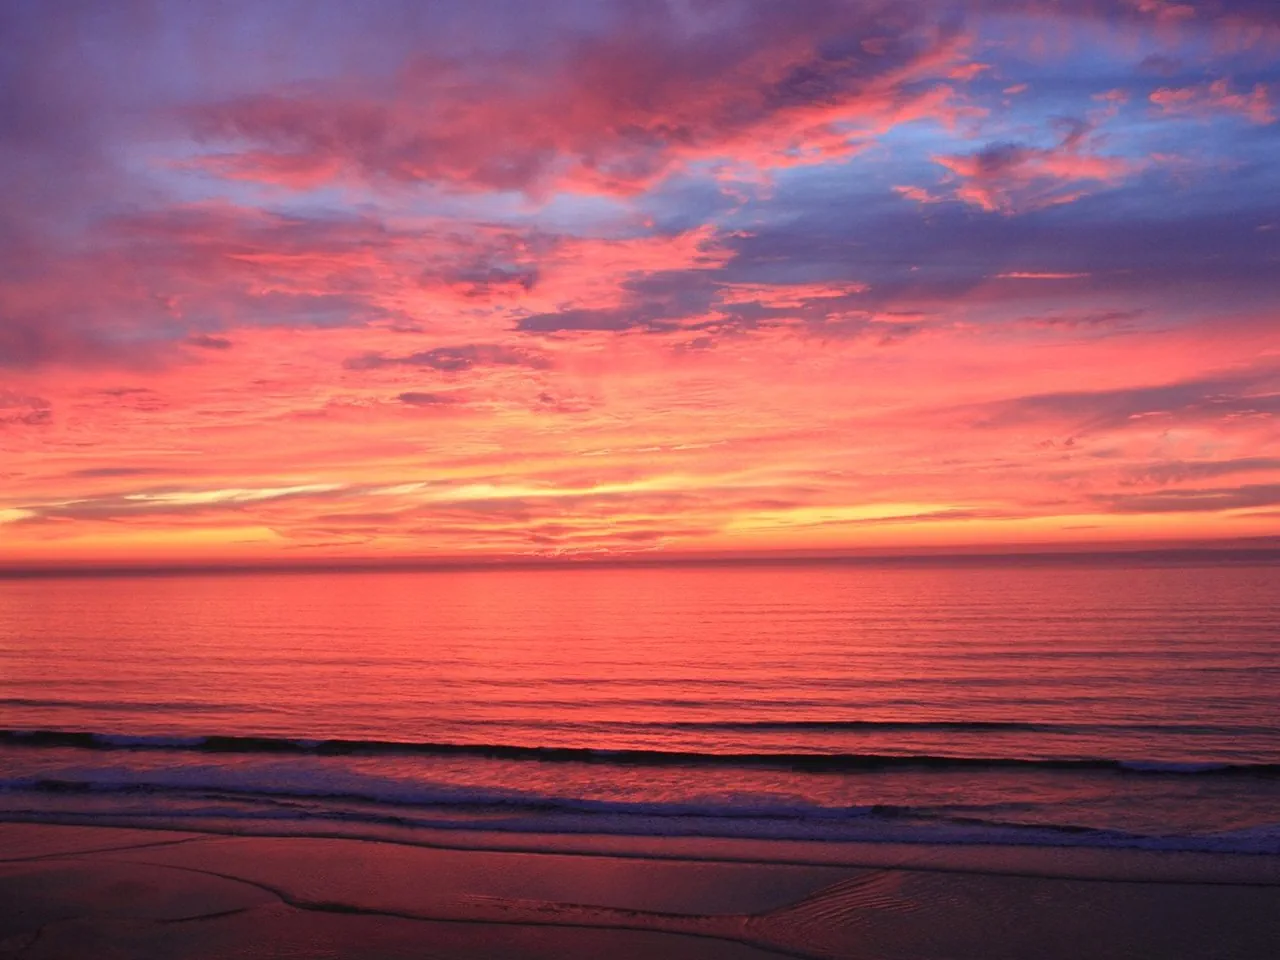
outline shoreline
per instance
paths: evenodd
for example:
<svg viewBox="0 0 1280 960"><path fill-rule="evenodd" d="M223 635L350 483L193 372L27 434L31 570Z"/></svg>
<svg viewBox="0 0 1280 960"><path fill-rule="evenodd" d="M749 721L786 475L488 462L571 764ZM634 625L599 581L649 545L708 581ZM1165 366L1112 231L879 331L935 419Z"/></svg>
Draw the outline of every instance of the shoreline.
<svg viewBox="0 0 1280 960"><path fill-rule="evenodd" d="M920 957L1217 957L1264 960L1280 952L1280 857L1119 850L983 847L709 838L510 834L392 828L375 836L319 836L295 830L263 833L19 822L0 822L0 957L120 956L163 957L322 955L341 957L625 957Z"/></svg>
<svg viewBox="0 0 1280 960"><path fill-rule="evenodd" d="M340 828L331 822L177 817L119 817L65 814L22 816L0 813L0 834L23 825L236 838L349 840L445 851L559 855L643 860L759 864L782 866L902 869L944 873L989 874L1033 879L1280 886L1280 857L1268 852L1216 851L1003 843L781 838L573 831L485 829L482 820L469 827L398 826L355 823Z"/></svg>

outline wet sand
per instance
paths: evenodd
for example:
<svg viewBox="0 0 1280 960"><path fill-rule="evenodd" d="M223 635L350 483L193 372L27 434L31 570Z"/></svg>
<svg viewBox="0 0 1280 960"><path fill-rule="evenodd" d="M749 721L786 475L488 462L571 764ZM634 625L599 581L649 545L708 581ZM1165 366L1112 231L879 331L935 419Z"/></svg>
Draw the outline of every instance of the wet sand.
<svg viewBox="0 0 1280 960"><path fill-rule="evenodd" d="M451 831L365 839L306 836L234 836L188 831L3 823L0 827L0 957L51 958L469 958L654 958L729 960L774 957L979 960L1131 957L1266 960L1280 956L1280 867L1275 858L1086 850L603 837L521 836Z"/></svg>

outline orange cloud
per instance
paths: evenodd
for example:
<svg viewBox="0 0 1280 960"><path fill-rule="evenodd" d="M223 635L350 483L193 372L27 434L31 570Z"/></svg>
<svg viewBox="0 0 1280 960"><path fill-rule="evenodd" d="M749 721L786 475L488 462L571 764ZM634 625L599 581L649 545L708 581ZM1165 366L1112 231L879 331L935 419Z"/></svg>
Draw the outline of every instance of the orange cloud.
<svg viewBox="0 0 1280 960"><path fill-rule="evenodd" d="M721 349L672 355L663 338L593 341L556 341L554 366L490 363L491 355L436 352L423 364L397 361L342 370L342 361L372 347L421 337L363 329L240 330L231 349L207 351L201 364L152 374L138 387L124 373L88 370L42 395L30 383L4 397L4 409L49 413L5 428L7 493L0 507L0 560L166 556L219 558L431 555L604 553L643 550L740 550L847 544L916 544L1067 537L1063 525L1101 526L1103 536L1201 535L1226 516L1240 534L1261 529L1249 516L1280 480L1280 467L1262 457L1280 410L1277 369L1253 359L1266 347L1267 327L1168 334L1129 330L1122 350L1087 326L1054 326L1044 346L991 329L937 327L908 353L864 339L805 340L783 332L724 342ZM845 289L731 289L728 297L791 310ZM1253 476L1249 490L1230 496L1232 470ZM1129 353L1143 355L1143 382L1135 384Z"/></svg>
<svg viewBox="0 0 1280 960"><path fill-rule="evenodd" d="M1024 271L1015 271L997 274L998 279L1058 280L1078 279L1088 277L1089 273L1073 272L1046 272Z"/></svg>

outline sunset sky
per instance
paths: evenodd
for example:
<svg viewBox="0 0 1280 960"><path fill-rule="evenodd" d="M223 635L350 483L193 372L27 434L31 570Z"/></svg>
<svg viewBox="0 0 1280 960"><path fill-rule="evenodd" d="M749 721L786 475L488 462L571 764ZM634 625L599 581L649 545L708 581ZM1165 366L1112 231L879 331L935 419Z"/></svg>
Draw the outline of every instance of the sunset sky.
<svg viewBox="0 0 1280 960"><path fill-rule="evenodd" d="M1280 4L1270 0L759 0L438 0L434 2L11 2L0 5L0 565L826 551L1223 540L1280 534Z"/></svg>

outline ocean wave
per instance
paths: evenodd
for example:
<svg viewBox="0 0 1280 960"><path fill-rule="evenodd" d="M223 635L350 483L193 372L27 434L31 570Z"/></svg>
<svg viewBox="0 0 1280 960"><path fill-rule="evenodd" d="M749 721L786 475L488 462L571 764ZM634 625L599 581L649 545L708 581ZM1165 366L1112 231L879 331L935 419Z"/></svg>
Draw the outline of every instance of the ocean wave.
<svg viewBox="0 0 1280 960"><path fill-rule="evenodd" d="M179 714L198 713L233 713L243 711L244 706L233 704L222 704L199 701L137 701L115 700L72 700L57 698L25 697L0 697L0 707L39 708L63 708L107 712L173 713Z"/></svg>
<svg viewBox="0 0 1280 960"><path fill-rule="evenodd" d="M320 801L330 804L371 804L378 809L284 807L285 814L301 818L409 820L409 811L437 810L458 813L473 810L519 814L585 814L630 818L735 821L789 821L820 824L825 828L850 821L911 822L919 826L953 826L997 829L1008 832L1045 831L1058 835L1141 838L1149 835L1081 824L1030 822L1008 819L1008 813L1026 808L1025 804L1009 803L927 806L881 804L831 806L757 796L718 797L686 801L645 801L605 800L531 793L517 790L414 783L365 776L320 778L309 784L252 780L235 770L212 772L206 769L191 775L150 773L146 778L114 778L108 770L74 780L63 778L18 778L0 782L0 793L134 795L184 797L243 802ZM476 827L476 820L435 817L430 823Z"/></svg>
<svg viewBox="0 0 1280 960"><path fill-rule="evenodd" d="M424 742L366 739L314 739L237 735L130 735L98 732L0 729L0 745L35 747L66 747L96 750L178 750L219 753L342 755L401 754L635 766L701 766L776 767L804 771L852 771L902 768L1108 771L1136 775L1223 775L1265 777L1280 776L1280 763L1198 762L1097 757L960 756L931 754L784 752L710 752L652 749L607 749L586 747L456 742Z"/></svg>
<svg viewBox="0 0 1280 960"><path fill-rule="evenodd" d="M1280 725L1131 722L1057 722L1012 720L946 719L785 718L763 717L751 719L678 719L656 720L612 719L608 721L561 719L545 724L532 718L517 722L470 717L466 724L477 729L515 727L526 728L544 726L570 731L582 729L601 730L768 732L813 731L885 733L903 732L1000 733L1078 736L1124 733L1225 737L1238 736L1263 736L1280 738ZM0 698L0 707L59 708L113 712L151 712L181 714L242 712L242 705L210 703L195 701L169 702L98 700L91 701L50 698ZM9 730L2 733L16 734L21 731Z"/></svg>
<svg viewBox="0 0 1280 960"><path fill-rule="evenodd" d="M779 719L752 720L690 720L618 722L617 726L662 729L747 731L838 730L881 732L997 732L1066 735L1095 735L1099 733L1144 733L1223 736L1256 735L1280 736L1280 726L1143 723L1063 723L1024 721L945 720Z"/></svg>
<svg viewBox="0 0 1280 960"><path fill-rule="evenodd" d="M876 815L887 817L908 816L907 809L880 805L831 807L802 803L784 803L756 798L707 802L667 802L602 800L537 794L513 790L416 783L373 777L317 777L310 783L282 781L271 783L248 777L235 770L213 771L206 768L199 771L117 776L114 771L83 772L77 777L21 777L0 781L0 793L27 792L46 794L131 794L215 797L245 801L275 799L314 800L427 808L509 810L533 813L566 812L644 816L743 819L840 820Z"/></svg>

